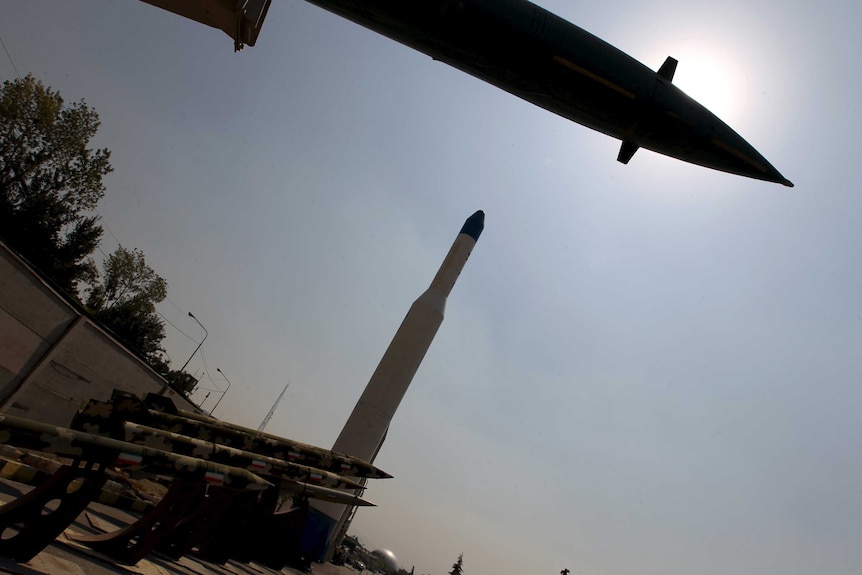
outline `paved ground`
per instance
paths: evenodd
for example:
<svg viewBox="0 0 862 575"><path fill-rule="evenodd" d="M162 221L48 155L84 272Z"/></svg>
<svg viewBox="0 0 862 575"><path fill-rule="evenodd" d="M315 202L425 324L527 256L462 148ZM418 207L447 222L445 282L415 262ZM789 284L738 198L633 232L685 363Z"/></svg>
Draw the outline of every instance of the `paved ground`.
<svg viewBox="0 0 862 575"><path fill-rule="evenodd" d="M175 560L156 554L144 559L134 566L120 566L68 538L78 534L93 534L117 528L130 523L136 518L132 515L98 503L92 503L78 518L67 532L28 563L20 563L0 558L0 573L23 575L241 575L276 575L280 574L303 575L301 571L286 568L276 571L254 563L246 565L230 561L224 566L205 562L188 556ZM28 486L5 480L0 480L0 502L9 502L28 490ZM313 564L312 575L357 575L351 569L328 564Z"/></svg>

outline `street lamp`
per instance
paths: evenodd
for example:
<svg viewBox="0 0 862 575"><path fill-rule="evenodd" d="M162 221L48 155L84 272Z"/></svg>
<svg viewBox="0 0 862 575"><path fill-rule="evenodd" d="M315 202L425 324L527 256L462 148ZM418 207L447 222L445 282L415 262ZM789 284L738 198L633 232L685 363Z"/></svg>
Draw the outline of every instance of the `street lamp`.
<svg viewBox="0 0 862 575"><path fill-rule="evenodd" d="M216 372L219 372L224 378L227 381L228 385L227 389L224 392L210 412L210 416L212 416L215 410L225 396L227 392L230 388L231 384L230 380L227 377L218 367Z"/></svg>
<svg viewBox="0 0 862 575"><path fill-rule="evenodd" d="M196 317L189 311L188 316L195 320L204 331L205 333L204 337L195 349L191 355L179 371L183 372L185 368L200 348L208 335L208 331L206 329Z"/></svg>
<svg viewBox="0 0 862 575"><path fill-rule="evenodd" d="M189 311L188 316L195 320L204 331L205 335L186 362L185 362L178 372L182 373L193 357L201 347L203 343L206 339L208 335L208 332L201 322ZM166 377L165 382L160 391L158 395L165 395L167 391L170 386L170 383Z"/></svg>

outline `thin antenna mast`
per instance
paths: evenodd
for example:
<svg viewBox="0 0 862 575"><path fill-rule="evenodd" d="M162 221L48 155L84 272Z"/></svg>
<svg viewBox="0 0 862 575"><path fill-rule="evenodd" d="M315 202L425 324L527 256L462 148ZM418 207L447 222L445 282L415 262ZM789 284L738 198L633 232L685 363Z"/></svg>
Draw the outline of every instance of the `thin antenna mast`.
<svg viewBox="0 0 862 575"><path fill-rule="evenodd" d="M285 385L283 390L276 400L258 428L258 431L263 431L273 416L279 403L282 399L289 385L289 383Z"/></svg>

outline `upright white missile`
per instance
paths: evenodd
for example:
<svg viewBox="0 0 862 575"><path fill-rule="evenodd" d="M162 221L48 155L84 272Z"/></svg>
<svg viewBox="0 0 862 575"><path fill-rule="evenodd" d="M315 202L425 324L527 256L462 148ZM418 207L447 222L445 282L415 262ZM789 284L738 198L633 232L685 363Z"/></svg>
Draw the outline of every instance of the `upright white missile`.
<svg viewBox="0 0 862 575"><path fill-rule="evenodd" d="M443 320L447 299L484 227L484 212L479 210L467 219L430 285L411 306L332 448L333 451L373 462L384 440L391 421ZM312 502L313 506L336 522L330 543L338 543L344 530L351 507L325 502Z"/></svg>
<svg viewBox="0 0 862 575"><path fill-rule="evenodd" d="M378 451L391 421L443 320L447 299L484 227L484 211L478 211L467 219L429 287L414 301L387 349L331 450L372 462Z"/></svg>

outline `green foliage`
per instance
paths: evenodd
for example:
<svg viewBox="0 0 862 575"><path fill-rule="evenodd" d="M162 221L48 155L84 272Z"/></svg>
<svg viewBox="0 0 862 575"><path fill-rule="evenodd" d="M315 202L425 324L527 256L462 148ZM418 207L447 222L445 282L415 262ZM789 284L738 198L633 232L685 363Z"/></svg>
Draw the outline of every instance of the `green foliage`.
<svg viewBox="0 0 862 575"><path fill-rule="evenodd" d="M149 267L142 252L136 249L128 250L121 246L103 261L103 276L101 282L95 281L90 288L86 303L92 314L107 327L124 343L139 354L160 372L167 373L161 342L165 336L164 325L156 312L155 305L167 297L167 282Z"/></svg>
<svg viewBox="0 0 862 575"><path fill-rule="evenodd" d="M159 276L147 265L144 254L138 249L129 250L120 246L117 250L108 256L103 263L103 282L92 287L87 300L88 307L95 310L105 310L131 303L137 305L149 303L153 306L167 298L167 282Z"/></svg>
<svg viewBox="0 0 862 575"><path fill-rule="evenodd" d="M0 91L0 236L69 294L76 297L78 282L91 282L96 274L94 263L88 257L97 247L102 231L97 218L87 214L104 195L103 176L112 171L109 161L110 153L107 149L93 150L87 146L100 125L97 113L82 101L67 106L59 94L29 75L25 78L4 82Z"/></svg>
<svg viewBox="0 0 862 575"><path fill-rule="evenodd" d="M451 571L450 571L449 575L463 575L463 553L461 553L458 558L455 564L454 563Z"/></svg>
<svg viewBox="0 0 862 575"><path fill-rule="evenodd" d="M156 313L155 305L167 297L167 283L147 265L143 253L121 247L105 259L103 276L100 282L98 269L90 256L98 246L102 233L97 217L89 215L104 195L103 177L112 171L108 149L94 150L88 147L100 124L97 113L82 101L66 105L60 95L29 75L25 78L4 82L0 91L0 237L69 295L78 299L80 283L90 286L86 304L95 317L160 373L168 374L170 370L160 343L165 337L164 325ZM180 386L188 386L191 376L181 374L174 377Z"/></svg>

